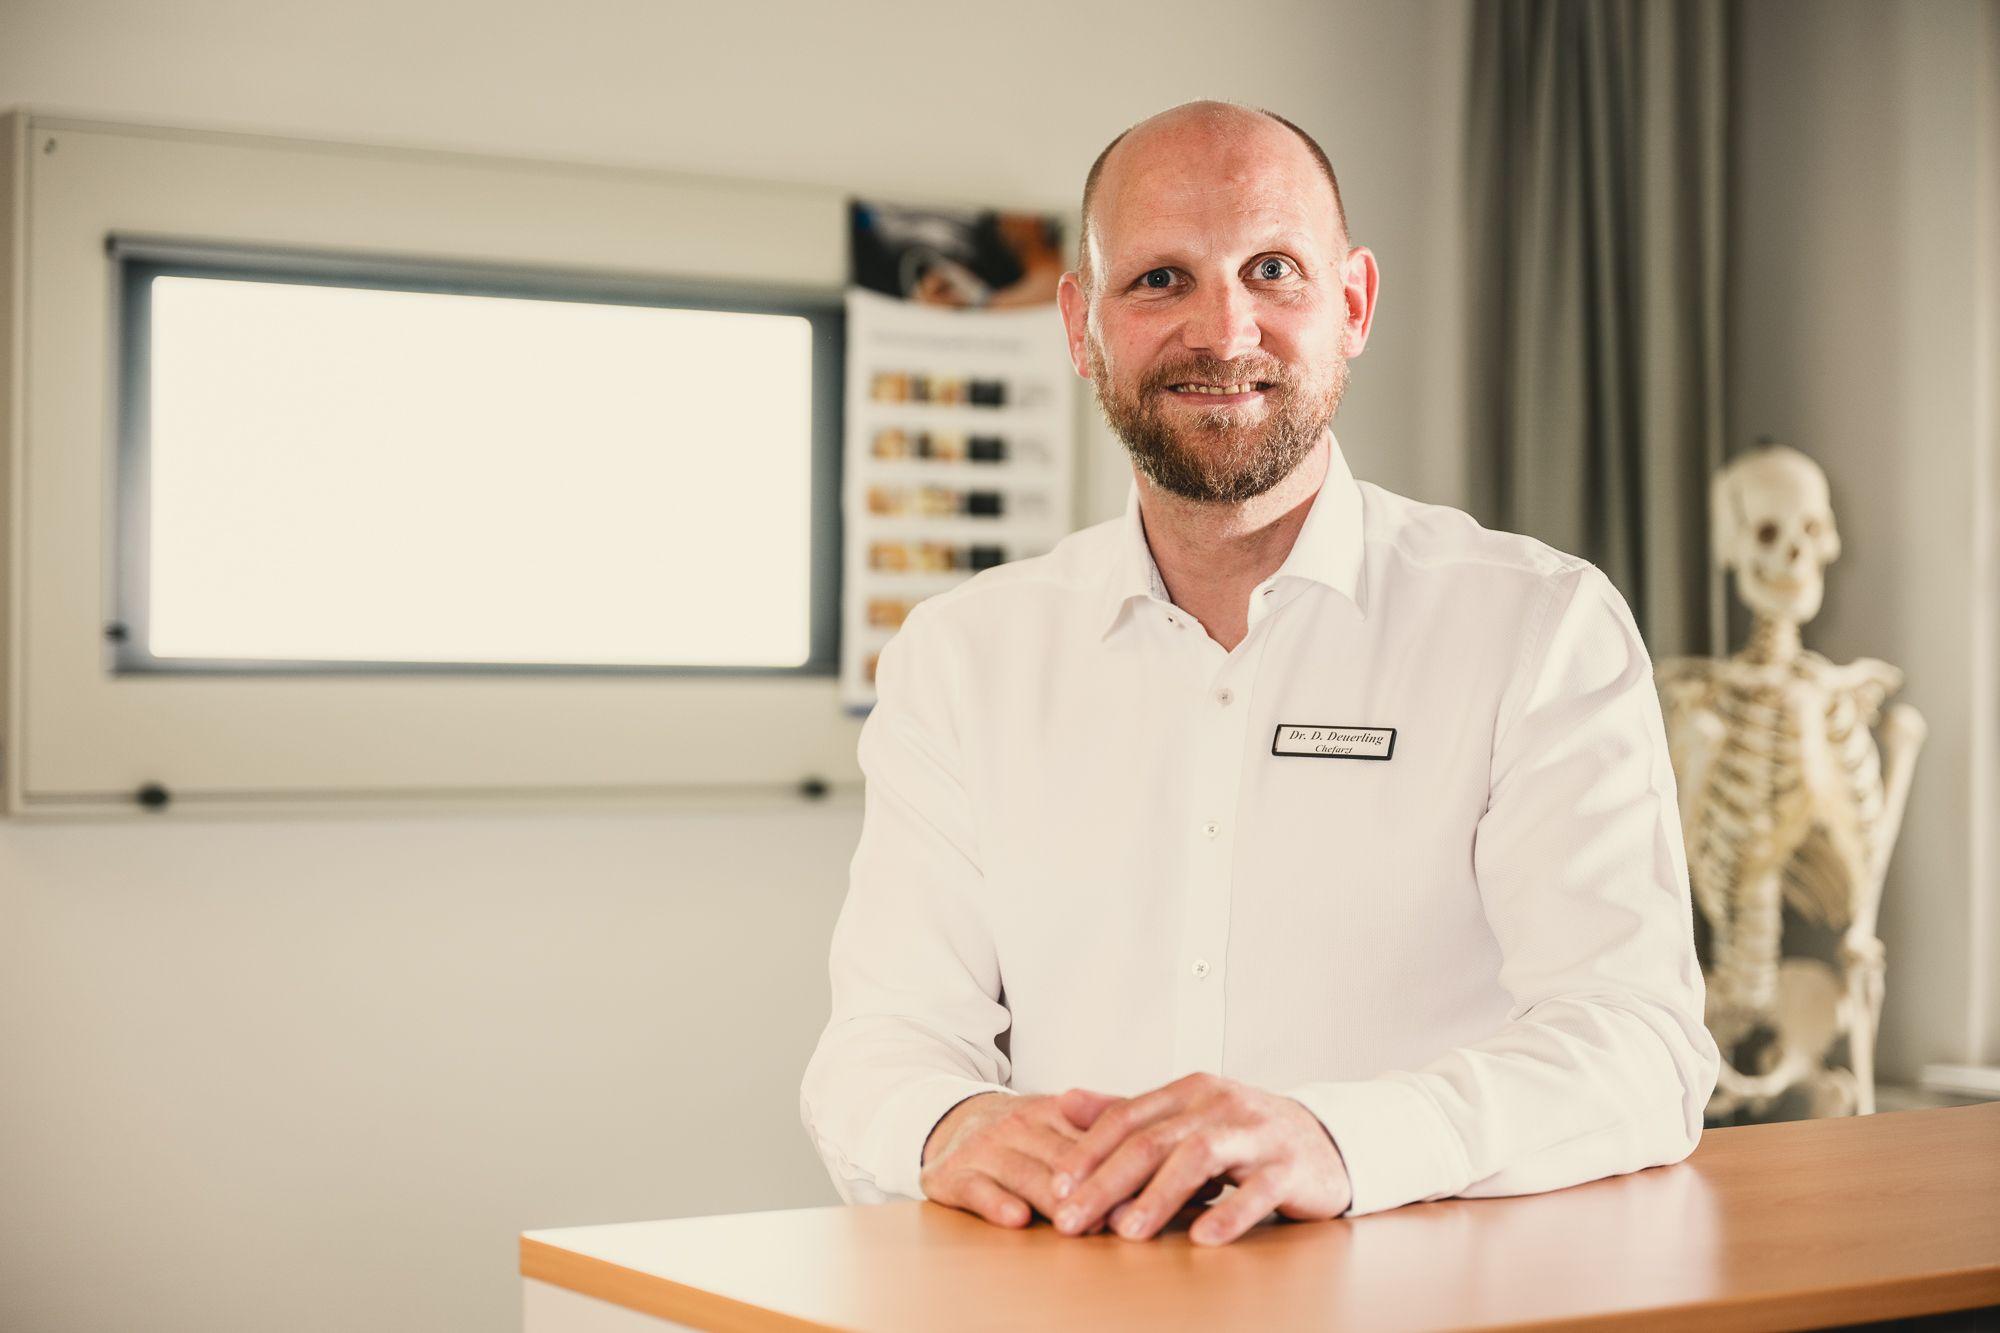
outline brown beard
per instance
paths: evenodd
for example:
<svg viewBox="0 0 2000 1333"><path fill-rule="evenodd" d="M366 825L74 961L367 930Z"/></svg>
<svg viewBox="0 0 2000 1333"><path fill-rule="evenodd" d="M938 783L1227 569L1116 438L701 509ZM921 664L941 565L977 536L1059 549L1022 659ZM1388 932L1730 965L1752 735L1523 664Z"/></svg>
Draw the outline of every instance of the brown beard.
<svg viewBox="0 0 2000 1333"><path fill-rule="evenodd" d="M1279 362L1254 360L1225 362L1203 355L1152 370L1130 395L1117 392L1095 337L1086 342L1098 403L1111 429L1123 442L1142 475L1170 494L1201 502L1240 503L1267 491L1289 476L1312 449L1333 418L1348 382L1346 358L1337 354L1329 374L1303 382ZM1202 414L1181 413L1179 422L1169 420L1163 398L1171 385L1191 381L1214 383L1270 382L1263 420L1245 424L1236 408L1220 407Z"/></svg>

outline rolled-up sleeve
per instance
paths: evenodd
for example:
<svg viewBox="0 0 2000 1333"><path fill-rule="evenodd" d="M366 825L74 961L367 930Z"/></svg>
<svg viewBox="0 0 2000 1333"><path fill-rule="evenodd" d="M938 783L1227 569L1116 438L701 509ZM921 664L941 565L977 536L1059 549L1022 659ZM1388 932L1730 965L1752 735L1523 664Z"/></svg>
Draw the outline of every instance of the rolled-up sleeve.
<svg viewBox="0 0 2000 1333"><path fill-rule="evenodd" d="M1489 802L1475 832L1474 869L1483 910L1502 955L1500 982L1513 999L1507 1022L1491 1037L1446 1051L1425 1065L1364 1080L1316 1083L1288 1090L1326 1125L1348 1166L1355 1216L1440 1197L1532 1194L1683 1159L1696 1147L1720 1058L1703 1021L1704 987L1694 948L1687 870L1661 714L1646 650L1623 599L1595 567L1576 566L1546 582L1497 717Z"/></svg>
<svg viewBox="0 0 2000 1333"><path fill-rule="evenodd" d="M922 1197L919 1181L923 1146L933 1126L958 1102L984 1091L1009 1091L1010 1063L995 1041L1009 1024L993 940L978 906L982 877L960 766L952 697L961 676L944 629L919 605L879 656L876 681L878 701L862 728L857 755L866 781L863 829L851 867L848 893L834 929L830 957L832 1014L802 1079L801 1120L846 1203Z"/></svg>

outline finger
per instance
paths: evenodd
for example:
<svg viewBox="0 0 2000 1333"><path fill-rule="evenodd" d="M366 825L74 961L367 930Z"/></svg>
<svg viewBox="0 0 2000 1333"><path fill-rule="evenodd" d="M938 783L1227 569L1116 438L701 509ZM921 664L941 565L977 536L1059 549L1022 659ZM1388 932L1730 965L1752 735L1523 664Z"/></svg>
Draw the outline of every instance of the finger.
<svg viewBox="0 0 2000 1333"><path fill-rule="evenodd" d="M1265 1168L1251 1174L1228 1199L1211 1207L1190 1229L1190 1239L1199 1245L1220 1245L1230 1243L1268 1218L1281 1202L1283 1195L1277 1168Z"/></svg>
<svg viewBox="0 0 2000 1333"><path fill-rule="evenodd" d="M1227 1176L1217 1176L1212 1178L1195 1193L1183 1211L1189 1211L1214 1199L1222 1192L1228 1182ZM1112 1209L1105 1220L1114 1226L1133 1201L1129 1199Z"/></svg>
<svg viewBox="0 0 2000 1333"><path fill-rule="evenodd" d="M1043 1215L1053 1217L1059 1207L1051 1192L1051 1174L1046 1161L1004 1144L996 1144L982 1154L976 1168L985 1171L1012 1194L1034 1206Z"/></svg>
<svg viewBox="0 0 2000 1333"><path fill-rule="evenodd" d="M1099 1168L1106 1158L1132 1135L1149 1125L1179 1111L1192 1096L1192 1090L1182 1081L1118 1103L1102 1111L1082 1138L1056 1164L1056 1194L1066 1197Z"/></svg>
<svg viewBox="0 0 2000 1333"><path fill-rule="evenodd" d="M1055 1103L1067 1122L1072 1125L1080 1132L1090 1128L1102 1112L1122 1099L1116 1096L1073 1087L1060 1094Z"/></svg>
<svg viewBox="0 0 2000 1333"><path fill-rule="evenodd" d="M1081 1137L1085 1129L1076 1125L1062 1108L1058 1097L1050 1097L1039 1101L1023 1115L1015 1118L1021 1122L1034 1125L1062 1137L1065 1141L1072 1142Z"/></svg>
<svg viewBox="0 0 2000 1333"><path fill-rule="evenodd" d="M1212 1124L1183 1138L1123 1214L1115 1230L1127 1239L1145 1239L1155 1235L1190 1204L1194 1195L1219 1173L1237 1164L1230 1156L1229 1133Z"/></svg>
<svg viewBox="0 0 2000 1333"><path fill-rule="evenodd" d="M966 1165L972 1169L985 1171L1044 1216L1053 1217L1059 1202L1051 1194L1052 1170L1050 1165L1074 1140L1029 1116L1009 1118L996 1127L997 1132L984 1143L968 1146L969 1158ZM1051 1112L1055 1120L1062 1123L1070 1135L1081 1133L1068 1126L1059 1112Z"/></svg>
<svg viewBox="0 0 2000 1333"><path fill-rule="evenodd" d="M1221 1193L1227 1177L1215 1177L1205 1184L1179 1212L1163 1226L1162 1231L1184 1223L1191 1223L1208 1211L1207 1203ZM1135 1200L1128 1199L1114 1208L1086 1234L1093 1234L1109 1227L1114 1230L1123 1216L1134 1204Z"/></svg>
<svg viewBox="0 0 2000 1333"><path fill-rule="evenodd" d="M1036 1159L1043 1165L1052 1181L1055 1162L1075 1141L1058 1131L1023 1123L1016 1133L1002 1142Z"/></svg>
<svg viewBox="0 0 2000 1333"><path fill-rule="evenodd" d="M1056 1217L1057 1228L1073 1232L1089 1225L1115 1205L1138 1194L1184 1138L1195 1131L1203 1122L1192 1114L1158 1121L1141 1129L1122 1142L1098 1168L1074 1187ZM1188 1193L1206 1177L1206 1172L1187 1185Z"/></svg>
<svg viewBox="0 0 2000 1333"><path fill-rule="evenodd" d="M964 1171L957 1174L947 1197L937 1200L976 1214L995 1225L1013 1228L1025 1227L1032 1215L1028 1204L1008 1191L992 1178L978 1171Z"/></svg>

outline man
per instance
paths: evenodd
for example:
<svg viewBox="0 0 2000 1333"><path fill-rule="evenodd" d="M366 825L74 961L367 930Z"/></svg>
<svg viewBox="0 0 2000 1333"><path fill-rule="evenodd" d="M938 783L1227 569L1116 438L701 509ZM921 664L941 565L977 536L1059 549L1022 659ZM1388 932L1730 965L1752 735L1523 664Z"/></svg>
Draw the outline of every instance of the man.
<svg viewBox="0 0 2000 1333"><path fill-rule="evenodd" d="M1695 1146L1718 1058L1706 1028L1671 772L1648 659L1623 601L1588 563L1353 480L1329 426L1377 299L1374 256L1350 243L1333 169L1303 131L1261 111L1199 102L1153 117L1112 142L1086 184L1081 260L1059 291L1071 355L1134 460L1127 514L921 604L879 659L879 702L861 733L866 815L832 949L833 1013L803 1080L804 1123L848 1202L920 1195L1013 1227L1047 1215L1061 1232L1146 1238L1230 1185L1190 1229L1196 1243L1227 1243L1265 1219L1353 1216L1450 1195L1525 1194L1682 1159Z"/></svg>

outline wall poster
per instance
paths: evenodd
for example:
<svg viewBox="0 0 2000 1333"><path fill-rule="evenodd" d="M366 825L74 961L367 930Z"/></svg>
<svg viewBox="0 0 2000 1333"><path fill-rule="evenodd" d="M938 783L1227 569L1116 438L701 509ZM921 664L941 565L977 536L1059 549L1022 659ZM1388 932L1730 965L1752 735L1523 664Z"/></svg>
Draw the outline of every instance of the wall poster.
<svg viewBox="0 0 2000 1333"><path fill-rule="evenodd" d="M1075 386L1055 303L1056 283L1064 268L1057 221L1034 214L902 208L857 200L851 206L851 281L847 297L841 696L848 708L864 712L874 701L873 674L878 653L916 603L999 563L1045 552L1071 530Z"/></svg>

